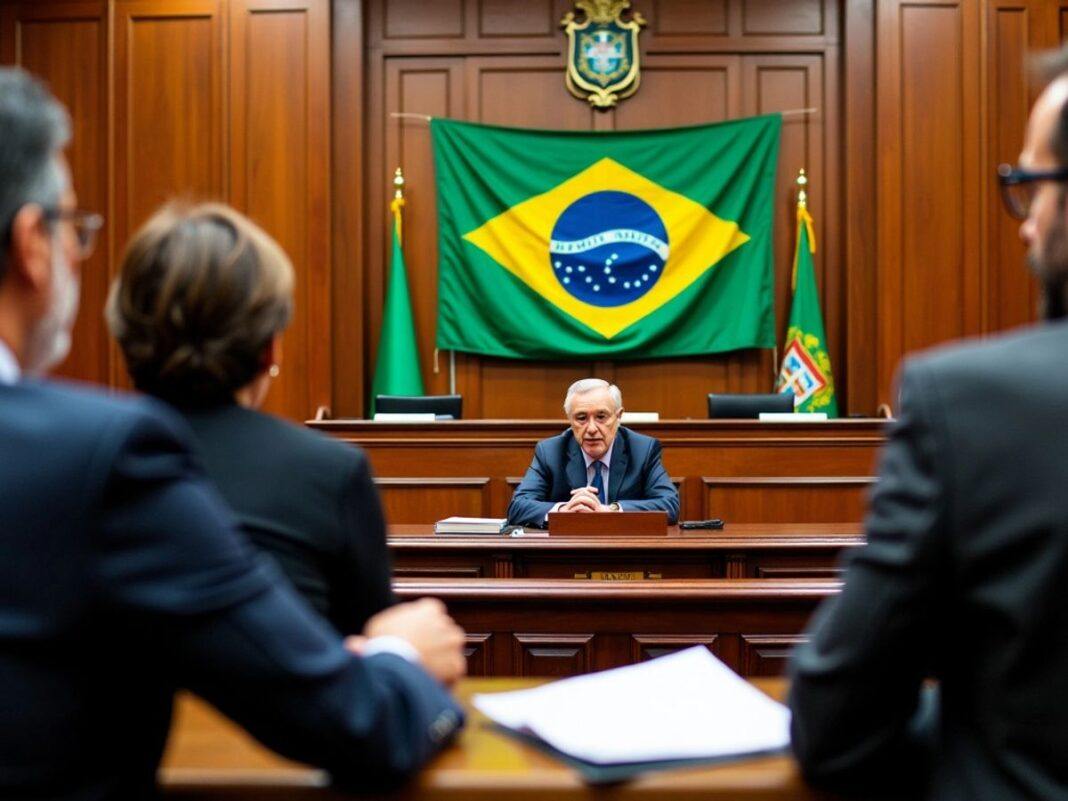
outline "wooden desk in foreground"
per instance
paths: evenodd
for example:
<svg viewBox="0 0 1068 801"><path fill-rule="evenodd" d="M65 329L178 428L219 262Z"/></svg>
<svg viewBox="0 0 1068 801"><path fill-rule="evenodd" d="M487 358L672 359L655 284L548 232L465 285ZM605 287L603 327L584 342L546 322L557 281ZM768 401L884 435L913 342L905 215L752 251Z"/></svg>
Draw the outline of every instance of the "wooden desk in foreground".
<svg viewBox="0 0 1068 801"><path fill-rule="evenodd" d="M617 581L585 581L570 579L395 579L393 588L401 601L427 596L440 598L467 635L468 674L475 676L567 676L631 664L698 644L705 645L738 674L748 677L782 674L791 649L802 640L805 625L818 604L838 591L840 582L826 579L701 579Z"/></svg>
<svg viewBox="0 0 1068 801"><path fill-rule="evenodd" d="M529 537L433 535L433 525L401 524L390 526L389 543L396 578L579 578L594 579L777 578L834 578L840 574L837 563L842 551L863 545L863 529L860 523L729 524L721 531L682 531L673 526L666 537Z"/></svg>
<svg viewBox="0 0 1068 801"><path fill-rule="evenodd" d="M438 756L408 787L391 798L427 801L551 801L649 799L724 801L806 801L823 797L803 785L794 761L786 756L755 758L717 766L652 773L624 784L593 789L583 784L575 772L551 758L488 727L485 718L469 706L472 693L502 691L532 686L538 681L527 679L468 679L461 682L457 694L468 710L468 724L454 744ZM324 773L280 758L257 744L247 735L198 699L184 695L178 702L172 734L160 774L164 797L172 801L184 799L203 801L325 801L344 797L328 789ZM786 691L783 679L754 680L754 685L780 700Z"/></svg>

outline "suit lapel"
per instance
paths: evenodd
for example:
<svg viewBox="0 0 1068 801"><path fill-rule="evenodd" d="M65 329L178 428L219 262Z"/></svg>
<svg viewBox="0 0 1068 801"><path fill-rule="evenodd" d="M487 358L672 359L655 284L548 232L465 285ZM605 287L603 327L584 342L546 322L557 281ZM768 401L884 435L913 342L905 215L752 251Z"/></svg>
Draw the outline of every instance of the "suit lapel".
<svg viewBox="0 0 1068 801"><path fill-rule="evenodd" d="M626 431L620 426L614 445L609 472L608 501L613 502L618 501L621 483L629 462L629 449L627 445L627 438Z"/></svg>
<svg viewBox="0 0 1068 801"><path fill-rule="evenodd" d="M569 440L567 450L567 460L565 471L569 484L569 489L573 489L586 486L587 482L587 474L585 462L582 456L580 447L574 436L569 434Z"/></svg>

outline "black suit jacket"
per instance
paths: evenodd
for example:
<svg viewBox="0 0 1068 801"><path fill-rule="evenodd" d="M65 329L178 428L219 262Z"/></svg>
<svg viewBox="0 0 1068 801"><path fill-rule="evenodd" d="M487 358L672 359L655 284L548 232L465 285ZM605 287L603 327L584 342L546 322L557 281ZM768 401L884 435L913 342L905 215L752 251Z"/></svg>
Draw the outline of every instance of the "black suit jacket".
<svg viewBox="0 0 1068 801"><path fill-rule="evenodd" d="M843 592L821 609L810 626L810 642L796 651L792 671L793 746L807 775L816 781L871 790L895 786L936 799L1068 798L1068 368L1068 325L1058 324L1031 329L985 343L940 351L907 363L900 376L901 416L890 432L867 520L868 544L850 557ZM917 715L920 685L928 675L940 681L940 713L921 720Z"/></svg>
<svg viewBox="0 0 1068 801"><path fill-rule="evenodd" d="M273 557L301 594L342 633L359 633L368 617L393 603L390 562L386 545L384 517L368 461L362 451L275 417L230 404L203 410L182 410L194 433L198 452L208 472L250 539Z"/></svg>
<svg viewBox="0 0 1068 801"><path fill-rule="evenodd" d="M389 653L361 660L348 654L336 633L298 597L274 566L239 536L223 503L189 455L187 427L175 415L151 401L116 399L82 390L26 382L0 390L0 799L127 799L152 797L155 771L167 731L174 689L187 686L249 729L262 742L288 756L328 768L345 781L365 785L393 781L421 765L460 719L460 712L440 686L417 667Z"/></svg>
<svg viewBox="0 0 1068 801"><path fill-rule="evenodd" d="M613 445L607 491L610 502L619 502L623 510L638 511L666 510L669 524L678 519L679 497L661 462L661 446L655 438L642 435L620 425ZM517 525L544 526L546 513L558 502L570 500L570 490L587 485L586 467L579 444L569 428L560 435L543 440L537 444L532 463L513 495L508 511L509 522Z"/></svg>

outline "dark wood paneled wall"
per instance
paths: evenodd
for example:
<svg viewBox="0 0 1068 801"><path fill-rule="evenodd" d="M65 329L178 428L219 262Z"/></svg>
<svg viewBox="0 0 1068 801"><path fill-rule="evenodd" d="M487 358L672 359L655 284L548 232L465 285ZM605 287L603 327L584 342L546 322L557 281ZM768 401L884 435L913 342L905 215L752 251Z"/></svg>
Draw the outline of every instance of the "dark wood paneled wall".
<svg viewBox="0 0 1068 801"><path fill-rule="evenodd" d="M72 112L73 145L67 153L81 206L103 212L108 209L110 176L109 73L109 27L106 1L94 0L85 2L33 3L0 7L0 62L21 64L32 72L47 77L53 92ZM81 290L82 300L73 335L73 350L61 369L65 375L108 383L110 375L111 347L101 314L110 279L109 273L114 247L113 227L109 225L100 233L93 256L82 265Z"/></svg>
<svg viewBox="0 0 1068 801"><path fill-rule="evenodd" d="M43 75L73 112L76 136L69 155L83 206L107 212L108 226L97 254L85 266L83 305L66 374L121 386L124 372L99 315L108 285L128 236L157 204L171 196L226 199L261 222L288 249L298 271L297 314L285 339L282 375L269 398L270 409L300 420L327 404L337 417L363 414L377 345L386 273L389 178L399 164L409 177L406 249L422 366L429 392L448 389L448 354L434 360L437 254L434 185L427 124L388 116L395 110L503 124L605 130L686 124L812 106L818 113L785 120L776 198L776 308L781 336L788 309L794 175L804 165L812 176L811 207L817 222L817 273L837 381L850 412L869 412L892 398L892 375L902 354L951 338L997 331L1032 319L1036 296L1025 270L1016 225L1001 209L993 168L1016 157L1034 86L1024 65L1029 52L1058 44L1068 24L1068 0L637 0L650 25L641 36L645 71L640 91L611 113L597 113L565 91L562 71L564 38L557 24L569 4L563 0L25 0L0 8L0 58ZM457 383L469 417L558 417L562 389L575 378L595 372L620 383L629 408L656 410L666 417L703 417L705 392L767 390L775 367L772 352L745 351L712 358L632 362L526 363L457 355Z"/></svg>
<svg viewBox="0 0 1068 801"><path fill-rule="evenodd" d="M157 206L170 199L228 201L267 229L287 249L296 270L296 315L283 340L283 370L267 401L270 410L301 420L331 401L330 57L330 9L324 0L102 0L98 2L15 2L4 5L0 33L3 61L22 65L45 78L72 113L75 134L69 152L81 206L106 213L108 224L100 248L83 269L82 305L72 353L61 371L68 376L120 386L128 385L120 356L108 338L101 314L108 287L129 237Z"/></svg>

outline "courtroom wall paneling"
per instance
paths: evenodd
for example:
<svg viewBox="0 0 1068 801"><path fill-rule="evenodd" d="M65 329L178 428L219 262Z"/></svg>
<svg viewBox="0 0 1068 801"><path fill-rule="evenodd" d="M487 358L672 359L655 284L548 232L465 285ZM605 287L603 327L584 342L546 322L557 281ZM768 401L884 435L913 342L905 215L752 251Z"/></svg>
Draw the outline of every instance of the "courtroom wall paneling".
<svg viewBox="0 0 1068 801"><path fill-rule="evenodd" d="M330 135L329 7L317 0L230 0L230 202L270 232L290 256L295 270L294 313L282 340L281 371L268 396L265 409L296 419L312 417L317 407L331 404Z"/></svg>
<svg viewBox="0 0 1068 801"><path fill-rule="evenodd" d="M331 0L331 112L332 134L331 200L332 316L331 412L338 407L338 398L362 398L366 396L364 363L367 298L365 285L366 209L366 187L369 168L364 158L367 131L362 123L366 112L366 78L363 37L364 25L364 3L360 0Z"/></svg>
<svg viewBox="0 0 1068 801"><path fill-rule="evenodd" d="M175 199L193 202L226 198L225 144L228 128L224 105L225 83L225 18L223 4L217 0L137 0L114 4L114 178L113 222L115 269L131 234L164 202ZM116 346L110 380L120 386L131 386Z"/></svg>
<svg viewBox="0 0 1068 801"><path fill-rule="evenodd" d="M557 24L570 2L470 1L422 5L392 0L368 0L366 20L368 94L367 161L377 173L368 178L364 383L373 374L387 271L389 179L399 163L408 178L405 251L422 369L427 392L445 392L449 383L448 355L441 354L435 374L433 357L436 318L437 230L428 125L420 120L389 118L392 111L441 115L495 124L588 130L618 130L691 124L810 105L836 108L787 124L783 144L792 164L780 167L776 268L778 328L785 329L787 283L793 255L793 178L801 161L813 172L812 196L821 215L840 216L840 136L837 123L838 69L839 36L838 4L829 0L792 0L771 4L757 0L711 3L660 0L639 8L651 22L643 36L643 88L614 111L597 114L566 91L562 72L565 39ZM705 417L708 391L768 391L776 373L772 351L743 351L704 358L623 362L527 363L456 354L457 390L465 395L465 417L557 418L562 392L573 379L593 372L621 384L628 409L658 411L665 417ZM844 354L842 261L836 245L817 253L833 357ZM361 415L366 398L335 391L336 416ZM837 220L819 220L820 232L834 242L841 227Z"/></svg>
<svg viewBox="0 0 1068 801"><path fill-rule="evenodd" d="M980 332L980 240L981 204L979 113L979 12L976 0L927 4L891 0L879 4L877 63L878 191L878 240L879 398L890 399L892 376L901 355L939 342Z"/></svg>
<svg viewBox="0 0 1068 801"><path fill-rule="evenodd" d="M1026 118L1034 95L1030 90L1025 57L1029 49L1033 27L1039 23L1040 14L1035 14L1026 0L992 0L986 9L988 36L986 50L988 78L992 88L987 113L989 129L988 149L991 163L1016 163L1022 146L1024 130L1019 120ZM986 276L990 289L986 311L988 327L997 329L1024 323L1035 317L1037 295L1035 285L1026 279L1025 250L1021 247L1018 230L1020 224L1005 211L994 175L986 176L991 185L986 212L989 216L988 235L989 257L986 262Z"/></svg>
<svg viewBox="0 0 1068 801"><path fill-rule="evenodd" d="M664 2L664 0L650 0L648 14L650 26L650 33L660 37L703 35L726 36L728 32L728 0L710 0L703 2L696 0L689 2Z"/></svg>
<svg viewBox="0 0 1068 801"><path fill-rule="evenodd" d="M46 5L33 2L10 3L0 10L0 62L19 65L44 79L58 99L71 111L72 141L66 152L80 208L108 215L108 162L109 100L107 90L108 50L107 3L101 0ZM107 226L99 234L94 254L81 266L81 304L72 337L72 350L56 373L69 378L92 381L108 379L111 357L109 339L100 314L110 282L109 259L111 239Z"/></svg>
<svg viewBox="0 0 1068 801"><path fill-rule="evenodd" d="M225 66L223 49L225 20L221 3L216 0L140 0L116 5L115 43L116 165L115 229L117 243L124 243L159 205L176 196L192 201L222 198L226 192L223 147L227 131L223 102Z"/></svg>
<svg viewBox="0 0 1068 801"><path fill-rule="evenodd" d="M985 211L988 216L987 255L984 262L986 330L1001 330L1033 321L1037 315L1038 287L1030 278L1019 236L1019 222L1009 215L1003 205L992 167L1001 163L1016 163L1023 143L1024 122L1041 86L1028 72L1028 55L1036 51L1057 47L1063 38L1061 22L1066 7L1063 1L1052 5L1042 0L987 0L985 22L986 27L985 72L988 86L986 116L989 128L984 179L989 189Z"/></svg>
<svg viewBox="0 0 1068 801"><path fill-rule="evenodd" d="M0 36L4 61L20 63L46 79L72 112L75 139L68 152L81 207L104 213L108 221L95 254L84 266L81 311L75 332L73 353L61 372L70 376L116 386L130 386L120 355L107 334L102 314L107 288L130 235L166 200L224 200L248 213L276 237L294 260L297 276L295 316L283 348L283 372L268 401L268 408L300 421L313 415L318 405L330 403L331 358L330 181L330 9L315 0L125 0L6 4ZM351 324L359 327L361 315L348 306Z"/></svg>
<svg viewBox="0 0 1068 801"><path fill-rule="evenodd" d="M817 0L796 4L791 15L783 14L779 0L745 0L741 3L743 32L747 35L799 35L803 34L816 35L825 33L827 22L824 16L825 9L823 4Z"/></svg>
<svg viewBox="0 0 1068 801"><path fill-rule="evenodd" d="M878 367L876 357L878 338L876 271L877 260L875 155L877 151L875 119L875 48L877 39L875 5L871 0L843 0L842 97L843 173L846 177L842 194L844 206L843 221L844 271L845 289L839 301L845 316L846 359L835 376L836 387L844 387L848 410L873 412L878 405L877 382Z"/></svg>

